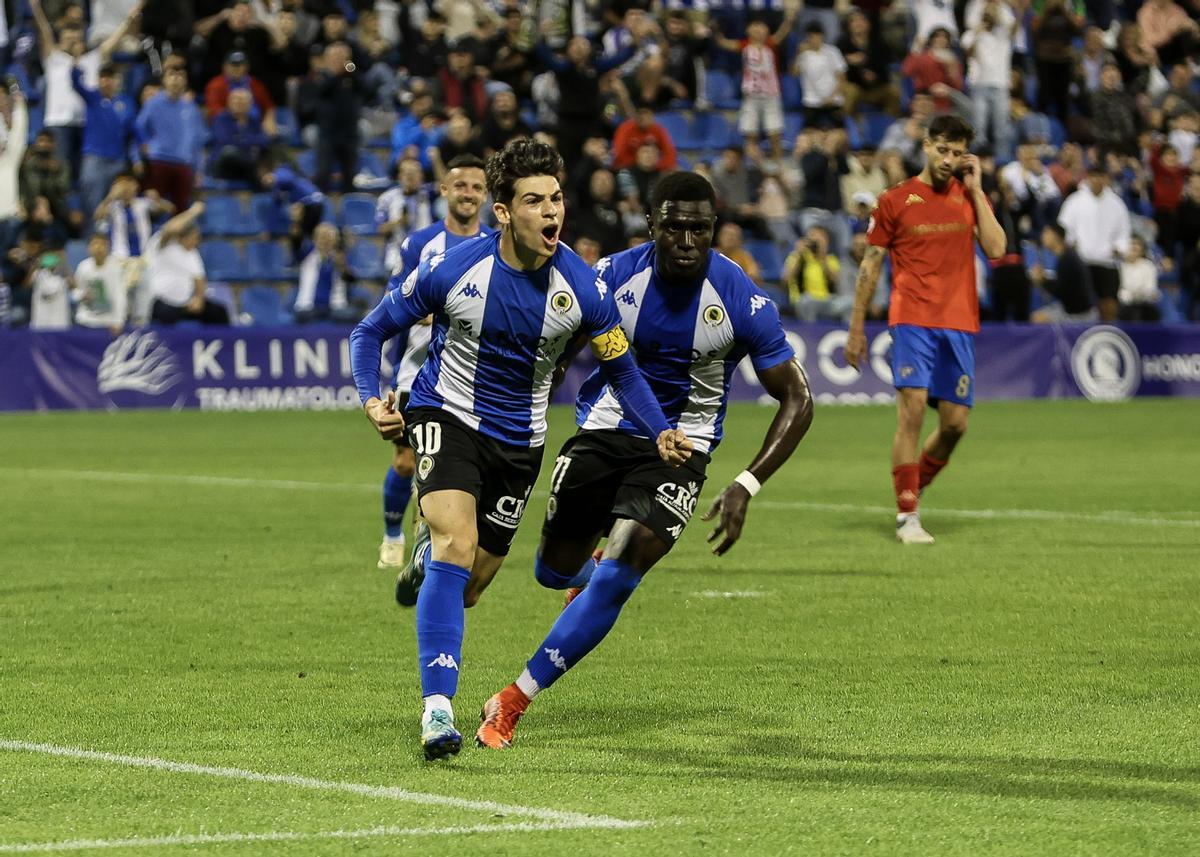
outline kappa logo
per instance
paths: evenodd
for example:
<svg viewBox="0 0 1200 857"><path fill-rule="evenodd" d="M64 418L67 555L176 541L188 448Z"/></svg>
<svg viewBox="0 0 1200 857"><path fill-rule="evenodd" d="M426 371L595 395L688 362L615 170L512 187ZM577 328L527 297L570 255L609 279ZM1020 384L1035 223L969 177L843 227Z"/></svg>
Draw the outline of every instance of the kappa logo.
<svg viewBox="0 0 1200 857"><path fill-rule="evenodd" d="M446 653L440 653L435 659L426 665L427 668L435 667L441 667L451 669L458 671L459 667L454 657Z"/></svg>
<svg viewBox="0 0 1200 857"><path fill-rule="evenodd" d="M558 648L551 649L546 647L544 651L554 666L561 671L566 671L567 667L566 660L562 657Z"/></svg>
<svg viewBox="0 0 1200 857"><path fill-rule="evenodd" d="M770 299L762 295L756 295L751 297L750 303L751 313L750 313L752 317L760 310L767 306L770 303Z"/></svg>
<svg viewBox="0 0 1200 857"><path fill-rule="evenodd" d="M150 395L160 395L179 383L183 377L179 370L179 362L168 346L161 341L155 332L135 330L114 340L105 350L97 370L97 385L99 392L106 394L116 391L132 391Z"/></svg>
<svg viewBox="0 0 1200 857"><path fill-rule="evenodd" d="M459 292L460 295L470 298L481 298L482 294L475 284L468 282L462 288Z"/></svg>
<svg viewBox="0 0 1200 857"><path fill-rule="evenodd" d="M618 295L617 300L622 303L628 306L637 307L637 302L635 294L632 290L625 290Z"/></svg>
<svg viewBox="0 0 1200 857"><path fill-rule="evenodd" d="M678 539L682 532L683 528L683 524L678 524L668 528L668 531L674 539Z"/></svg>
<svg viewBox="0 0 1200 857"><path fill-rule="evenodd" d="M914 193L910 193L906 200L906 205L910 205L916 203L924 203L925 201L922 197Z"/></svg>
<svg viewBox="0 0 1200 857"><path fill-rule="evenodd" d="M899 371L899 374L902 379L906 379L913 375L915 371L914 367L906 365L901 367Z"/></svg>

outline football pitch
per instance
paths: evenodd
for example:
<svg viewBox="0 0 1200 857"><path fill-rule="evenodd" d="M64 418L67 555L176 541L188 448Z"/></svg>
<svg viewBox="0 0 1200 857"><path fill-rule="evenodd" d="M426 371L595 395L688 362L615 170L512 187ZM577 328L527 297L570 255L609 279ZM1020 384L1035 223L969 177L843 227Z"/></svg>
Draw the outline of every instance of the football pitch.
<svg viewBox="0 0 1200 857"><path fill-rule="evenodd" d="M752 504L743 540L722 560L705 549L709 525L695 519L675 551L642 584L607 641L530 707L508 752L464 748L458 758L430 765L420 756L413 614L392 602L392 578L374 567L381 525L379 487L391 452L357 413L234 414L143 412L0 416L0 853L287 855L332 854L1200 854L1200 401L1153 400L1110 405L1081 402L985 403L976 409L969 435L922 505L935 546L906 548L894 543L889 458L891 409L819 407L809 439ZM480 604L468 612L457 725L471 737L482 701L515 677L558 613L562 596L539 588L531 572L553 452L571 429L571 412L556 408L542 478L509 561ZM774 410L733 407L698 511L753 457Z"/></svg>

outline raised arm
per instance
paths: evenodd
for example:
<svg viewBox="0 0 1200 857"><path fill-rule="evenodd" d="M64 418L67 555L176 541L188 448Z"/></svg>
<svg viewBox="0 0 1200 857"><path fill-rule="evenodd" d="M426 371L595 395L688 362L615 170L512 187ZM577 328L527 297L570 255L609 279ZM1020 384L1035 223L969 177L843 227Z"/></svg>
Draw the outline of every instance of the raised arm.
<svg viewBox="0 0 1200 857"><path fill-rule="evenodd" d="M847 364L857 369L866 352L865 322L866 310L875 291L886 253L885 247L869 245L860 266L855 288L854 304L849 323L848 339L844 349L844 356Z"/></svg>
<svg viewBox="0 0 1200 857"><path fill-rule="evenodd" d="M102 64L107 63L124 37L128 34L139 20L143 9L143 3L139 2L131 9L129 14L112 34L100 44L99 49Z"/></svg>
<svg viewBox="0 0 1200 857"><path fill-rule="evenodd" d="M38 32L42 59L45 60L57 47L54 32L50 22L45 13L40 0L30 0L30 6Z"/></svg>
<svg viewBox="0 0 1200 857"><path fill-rule="evenodd" d="M976 216L976 238L989 259L998 259L1004 255L1007 244L1007 239L1003 228L999 223L982 188L981 179L981 166L976 155L968 155L963 158L964 176L964 184L969 194Z"/></svg>
<svg viewBox="0 0 1200 857"><path fill-rule="evenodd" d="M171 218L162 226L160 231L162 244L176 238L198 220L205 210L205 203L197 202L183 212Z"/></svg>
<svg viewBox="0 0 1200 857"><path fill-rule="evenodd" d="M751 498L756 495L762 484L775 473L792 454L811 426L813 415L813 401L807 377L798 361L794 358L756 373L764 388L780 405L758 452L748 467L725 488L702 518L707 521L719 516L719 523L707 539L710 543L717 541L712 552L719 556L727 552L740 537Z"/></svg>

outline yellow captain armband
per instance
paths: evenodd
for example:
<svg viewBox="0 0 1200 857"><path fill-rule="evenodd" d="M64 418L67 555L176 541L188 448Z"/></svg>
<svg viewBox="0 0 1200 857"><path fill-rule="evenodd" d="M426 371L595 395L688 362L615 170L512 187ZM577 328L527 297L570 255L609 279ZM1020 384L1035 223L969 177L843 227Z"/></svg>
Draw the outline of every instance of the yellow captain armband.
<svg viewBox="0 0 1200 857"><path fill-rule="evenodd" d="M590 344L593 352L599 360L606 361L618 358L629 350L629 342L621 326L616 326L605 333L592 339Z"/></svg>

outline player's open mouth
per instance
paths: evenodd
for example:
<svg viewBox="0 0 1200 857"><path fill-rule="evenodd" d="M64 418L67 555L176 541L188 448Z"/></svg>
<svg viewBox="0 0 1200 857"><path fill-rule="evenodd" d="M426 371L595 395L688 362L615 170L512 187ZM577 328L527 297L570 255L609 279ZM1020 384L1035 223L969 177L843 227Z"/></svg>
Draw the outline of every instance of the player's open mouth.
<svg viewBox="0 0 1200 857"><path fill-rule="evenodd" d="M545 244L548 248L555 248L558 242L558 235L559 229L557 224L552 224L543 228L541 233Z"/></svg>

